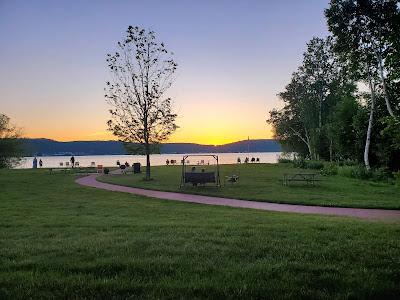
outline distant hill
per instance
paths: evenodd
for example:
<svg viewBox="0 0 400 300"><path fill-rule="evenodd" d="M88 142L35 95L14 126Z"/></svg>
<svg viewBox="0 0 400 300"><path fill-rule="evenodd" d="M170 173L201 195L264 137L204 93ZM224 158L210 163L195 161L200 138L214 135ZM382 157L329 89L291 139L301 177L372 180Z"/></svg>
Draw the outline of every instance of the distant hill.
<svg viewBox="0 0 400 300"><path fill-rule="evenodd" d="M27 153L27 155L51 156L64 155L119 155L127 153L122 143L117 141L83 141L63 142L47 139L23 139ZM249 140L245 140L218 146L197 144L193 143L167 143L162 145L160 149L161 153L169 154L178 153L208 153L247 152L248 150L251 152L280 152L281 148L279 144L276 140L268 139Z"/></svg>

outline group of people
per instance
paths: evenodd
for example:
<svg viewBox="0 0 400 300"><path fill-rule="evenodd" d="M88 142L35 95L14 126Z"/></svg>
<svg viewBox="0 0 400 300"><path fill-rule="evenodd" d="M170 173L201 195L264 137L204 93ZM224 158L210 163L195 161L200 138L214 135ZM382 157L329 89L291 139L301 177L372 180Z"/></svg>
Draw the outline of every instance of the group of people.
<svg viewBox="0 0 400 300"><path fill-rule="evenodd" d="M175 165L177 163L176 160L170 159L172 160L167 159L166 162L166 164L167 166L171 164L171 165Z"/></svg>
<svg viewBox="0 0 400 300"><path fill-rule="evenodd" d="M191 172L196 172L197 171L195 166L194 165L191 169ZM203 169L202 167L201 172L204 173L205 171L204 167Z"/></svg>
<svg viewBox="0 0 400 300"><path fill-rule="evenodd" d="M36 156L35 156L33 160L33 166L32 164L33 169L34 169L38 168L38 164L40 169L41 168L43 167L43 163L42 159L40 159L38 160ZM75 164L75 157L73 156L71 156L70 160L72 168L74 168Z"/></svg>
<svg viewBox="0 0 400 300"><path fill-rule="evenodd" d="M244 163L247 163L252 162L250 163L260 162L260 160L261 159L257 158L252 157L250 161L249 157L246 157L244 161ZM241 163L241 159L239 156L237 159L237 163L239 164Z"/></svg>
<svg viewBox="0 0 400 300"><path fill-rule="evenodd" d="M130 165L127 161L123 164L122 165L118 159L116 163L119 168L124 169L130 167Z"/></svg>
<svg viewBox="0 0 400 300"><path fill-rule="evenodd" d="M34 157L33 162L33 169L36 169L38 166L39 163L39 167L42 168L43 164L43 162L40 158L39 160L39 162L37 158L38 157Z"/></svg>

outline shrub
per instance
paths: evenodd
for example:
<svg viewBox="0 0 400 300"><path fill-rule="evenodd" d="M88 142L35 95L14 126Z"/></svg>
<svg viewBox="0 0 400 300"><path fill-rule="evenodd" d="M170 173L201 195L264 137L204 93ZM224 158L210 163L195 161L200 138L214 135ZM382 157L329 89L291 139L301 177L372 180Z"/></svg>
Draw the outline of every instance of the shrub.
<svg viewBox="0 0 400 300"><path fill-rule="evenodd" d="M110 171L108 168L104 168L104 174L109 174L109 170Z"/></svg>
<svg viewBox="0 0 400 300"><path fill-rule="evenodd" d="M394 174L395 184L400 187L400 171L399 171L395 173Z"/></svg>
<svg viewBox="0 0 400 300"><path fill-rule="evenodd" d="M293 161L292 158L292 153L282 153L278 158L278 162L281 163L291 163Z"/></svg>
<svg viewBox="0 0 400 300"><path fill-rule="evenodd" d="M299 158L294 160L293 161L293 166L296 168L306 168L306 162L303 158Z"/></svg>
<svg viewBox="0 0 400 300"><path fill-rule="evenodd" d="M339 166L354 166L358 165L357 161L350 160L346 159L348 160L340 160L338 163Z"/></svg>
<svg viewBox="0 0 400 300"><path fill-rule="evenodd" d="M321 174L327 176L337 175L338 173L338 168L336 164L331 162L326 164L325 164L322 170L321 169Z"/></svg>
<svg viewBox="0 0 400 300"><path fill-rule="evenodd" d="M283 158L278 158L278 163L290 163L293 161L291 159Z"/></svg>
<svg viewBox="0 0 400 300"><path fill-rule="evenodd" d="M372 171L372 179L376 181L387 181L393 178L393 174L391 172L388 168L379 168Z"/></svg>
<svg viewBox="0 0 400 300"><path fill-rule="evenodd" d="M373 177L373 173L372 171L368 171L364 166L358 165L359 166L352 167L351 173L351 177L354 178L366 180L370 179Z"/></svg>
<svg viewBox="0 0 400 300"><path fill-rule="evenodd" d="M352 171L354 167L348 166L343 166L338 168L338 174L341 176L345 177L352 178Z"/></svg>
<svg viewBox="0 0 400 300"><path fill-rule="evenodd" d="M323 169L324 165L324 163L320 161L304 160L306 159L301 158L299 159L297 159L293 160L293 163L294 167L298 168L307 169L312 169L319 170Z"/></svg>
<svg viewBox="0 0 400 300"><path fill-rule="evenodd" d="M367 171L364 165L358 165L356 166L346 166L340 167L338 171L339 175L346 177L348 177L365 180L382 181L386 181L386 182L394 178L396 179L394 180L398 180L400 181L396 176L400 176L400 175L392 174L389 169L385 168L380 168L373 170Z"/></svg>
<svg viewBox="0 0 400 300"><path fill-rule="evenodd" d="M306 161L306 167L307 169L311 169L320 170L324 168L324 163L320 161Z"/></svg>

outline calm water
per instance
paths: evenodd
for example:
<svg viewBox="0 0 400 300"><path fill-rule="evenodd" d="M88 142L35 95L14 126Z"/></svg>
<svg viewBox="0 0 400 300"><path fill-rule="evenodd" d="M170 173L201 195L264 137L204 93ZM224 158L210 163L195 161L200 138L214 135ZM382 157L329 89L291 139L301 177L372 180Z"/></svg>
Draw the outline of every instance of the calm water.
<svg viewBox="0 0 400 300"><path fill-rule="evenodd" d="M145 166L146 158L142 155L96 155L94 156L75 156L75 162L79 162L80 167L89 167L93 161L97 165L102 165L108 167L116 166L118 160L122 163L128 162L130 164L138 162ZM218 153L219 161L220 164L232 164L237 162L239 156L243 163L246 157L252 158L252 157L260 159L260 163L276 163L281 153L282 152L261 152L257 153ZM70 160L70 156L43 156L37 158L43 160L43 168L51 168L60 167L60 163L63 163L63 167ZM176 160L179 164L184 154L155 154L151 156L151 165L165 165L167 160ZM197 164L204 160L204 164L214 164L215 160L211 157L203 156L195 156L188 158L190 164ZM32 168L33 161L33 157L25 157L18 168Z"/></svg>

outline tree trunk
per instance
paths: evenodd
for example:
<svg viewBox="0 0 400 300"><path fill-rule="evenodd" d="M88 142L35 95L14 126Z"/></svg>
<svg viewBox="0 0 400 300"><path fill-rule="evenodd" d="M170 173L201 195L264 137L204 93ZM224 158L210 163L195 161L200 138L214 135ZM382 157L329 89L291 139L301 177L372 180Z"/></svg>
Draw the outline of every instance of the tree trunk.
<svg viewBox="0 0 400 300"><path fill-rule="evenodd" d="M333 160L333 145L332 138L330 138L329 155L330 153L330 162L334 161Z"/></svg>
<svg viewBox="0 0 400 300"><path fill-rule="evenodd" d="M310 159L313 159L314 154L313 153L311 145L310 138L308 134L308 132L305 126L304 128L306 136L306 144L308 148L310 156Z"/></svg>
<svg viewBox="0 0 400 300"><path fill-rule="evenodd" d="M383 68L382 58L381 54L378 54L379 71L382 83L384 95L385 100L387 109L389 113L393 118L394 116L394 115L389 99L387 91L386 82L384 77Z"/></svg>
<svg viewBox="0 0 400 300"><path fill-rule="evenodd" d="M323 128L322 127L322 107L323 97L322 95L320 96L319 105L319 129Z"/></svg>
<svg viewBox="0 0 400 300"><path fill-rule="evenodd" d="M369 152L371 136L373 119L374 108L375 96L375 92L374 85L373 87L371 76L369 79L369 84L371 92L371 104L369 120L367 132L365 147L364 152L364 160L365 166L368 171L370 170L369 157Z"/></svg>
<svg viewBox="0 0 400 300"><path fill-rule="evenodd" d="M146 173L145 180L150 180L151 176L150 169L150 148L148 143L147 141L145 146L146 162Z"/></svg>

